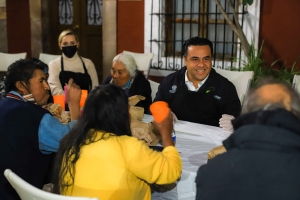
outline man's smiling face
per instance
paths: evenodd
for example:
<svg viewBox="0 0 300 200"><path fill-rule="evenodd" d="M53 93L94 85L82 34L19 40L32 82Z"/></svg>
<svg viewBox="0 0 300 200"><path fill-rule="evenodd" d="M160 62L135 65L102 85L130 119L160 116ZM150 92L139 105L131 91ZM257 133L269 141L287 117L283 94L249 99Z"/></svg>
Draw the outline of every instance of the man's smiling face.
<svg viewBox="0 0 300 200"><path fill-rule="evenodd" d="M192 45L188 47L187 51L187 55L188 56L184 57L184 62L187 68L187 74L189 81L193 82L194 85L196 85L202 81L207 77L211 70L212 66L212 59L211 50L209 46L208 45L200 46L194 46Z"/></svg>

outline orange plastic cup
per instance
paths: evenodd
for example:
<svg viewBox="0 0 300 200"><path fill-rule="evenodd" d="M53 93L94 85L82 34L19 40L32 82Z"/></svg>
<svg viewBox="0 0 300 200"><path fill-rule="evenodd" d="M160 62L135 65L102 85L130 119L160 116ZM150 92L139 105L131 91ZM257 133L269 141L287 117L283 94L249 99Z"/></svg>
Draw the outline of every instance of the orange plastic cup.
<svg viewBox="0 0 300 200"><path fill-rule="evenodd" d="M65 110L65 96L63 95L56 95L54 96L53 97L54 103L56 104L60 104L63 109Z"/></svg>
<svg viewBox="0 0 300 200"><path fill-rule="evenodd" d="M151 103L150 110L155 121L159 123L161 122L169 115L170 111L170 110L167 103L163 101L157 101L152 104Z"/></svg>
<svg viewBox="0 0 300 200"><path fill-rule="evenodd" d="M80 107L84 107L84 105L88 95L88 91L86 90L81 90L80 106Z"/></svg>

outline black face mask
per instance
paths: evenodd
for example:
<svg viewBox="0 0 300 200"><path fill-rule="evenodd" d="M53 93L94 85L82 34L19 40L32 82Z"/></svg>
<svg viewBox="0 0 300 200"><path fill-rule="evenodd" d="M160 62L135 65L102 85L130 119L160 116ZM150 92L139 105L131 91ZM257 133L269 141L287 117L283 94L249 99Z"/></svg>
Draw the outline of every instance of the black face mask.
<svg viewBox="0 0 300 200"><path fill-rule="evenodd" d="M72 58L75 54L77 50L77 45L72 45L74 46L66 46L62 47L62 51L68 58Z"/></svg>

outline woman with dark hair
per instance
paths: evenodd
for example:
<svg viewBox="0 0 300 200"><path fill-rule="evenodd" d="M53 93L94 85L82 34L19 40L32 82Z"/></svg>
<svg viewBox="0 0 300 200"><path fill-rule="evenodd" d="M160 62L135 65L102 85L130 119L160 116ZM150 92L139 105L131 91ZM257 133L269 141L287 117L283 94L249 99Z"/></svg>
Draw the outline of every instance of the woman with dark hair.
<svg viewBox="0 0 300 200"><path fill-rule="evenodd" d="M157 127L161 134L163 143L165 148L162 152L153 151L143 142L134 137L131 137L129 108L127 95L123 89L112 84L99 86L92 90L86 101L81 118L71 131L62 139L59 150L57 154L56 171L56 180L61 194L76 196L81 196L96 197L102 200L115 199L140 199L151 200L151 194L149 183L165 184L174 182L178 179L181 173L182 165L180 157L177 150L174 146L171 135L173 128L173 119L171 113L162 123L156 123Z"/></svg>
<svg viewBox="0 0 300 200"><path fill-rule="evenodd" d="M70 108L71 122L67 124L62 124L43 107L47 102L50 95L49 92L50 89L47 80L48 66L36 59L21 59L9 65L5 81L5 98L0 101L0 171L2 172L6 169L10 169L26 181L35 187L42 188L46 181L47 176L50 171L51 164L53 159L53 152L57 151L61 138L66 135L79 117L80 113L79 107L80 95L81 91L79 87L71 81L67 84L69 108ZM19 199L16 192L4 176L0 176L0 199Z"/></svg>

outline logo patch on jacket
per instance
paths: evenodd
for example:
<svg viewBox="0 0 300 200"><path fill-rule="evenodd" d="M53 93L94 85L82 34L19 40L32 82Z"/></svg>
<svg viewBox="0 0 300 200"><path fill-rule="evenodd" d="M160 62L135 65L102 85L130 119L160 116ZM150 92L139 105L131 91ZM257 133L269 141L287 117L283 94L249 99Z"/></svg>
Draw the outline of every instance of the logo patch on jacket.
<svg viewBox="0 0 300 200"><path fill-rule="evenodd" d="M168 91L171 93L175 93L177 89L177 86L175 85L173 85L171 90Z"/></svg>
<svg viewBox="0 0 300 200"><path fill-rule="evenodd" d="M214 98L218 100L221 100L221 97L216 95L214 95Z"/></svg>

